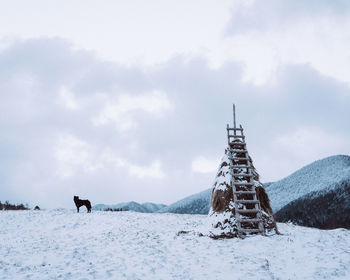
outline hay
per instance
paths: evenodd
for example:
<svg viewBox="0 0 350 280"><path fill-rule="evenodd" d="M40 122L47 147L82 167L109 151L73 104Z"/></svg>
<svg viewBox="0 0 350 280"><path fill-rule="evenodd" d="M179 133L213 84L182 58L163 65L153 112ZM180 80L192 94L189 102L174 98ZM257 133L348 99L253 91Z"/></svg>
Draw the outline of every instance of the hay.
<svg viewBox="0 0 350 280"><path fill-rule="evenodd" d="M231 180L232 176L229 168L230 164L229 153L229 148L226 148L224 157L223 157L214 181L213 185L211 201L211 205L209 213L209 217L211 220L211 232L210 237L215 239L224 238L232 238L238 236L235 215L235 211L233 197L233 193L231 185ZM244 176L245 173L240 173L239 180L243 182L250 182L254 183L257 196L257 198L260 202L264 227L266 232L269 233L274 229L277 234L278 232L277 227L272 209L271 207L269 198L262 183L260 181L259 175L254 166L251 157L249 157L253 178L249 178L248 176ZM238 199L252 199L252 195L244 194ZM239 190L246 190L247 187L242 186ZM249 217L249 213L245 216Z"/></svg>

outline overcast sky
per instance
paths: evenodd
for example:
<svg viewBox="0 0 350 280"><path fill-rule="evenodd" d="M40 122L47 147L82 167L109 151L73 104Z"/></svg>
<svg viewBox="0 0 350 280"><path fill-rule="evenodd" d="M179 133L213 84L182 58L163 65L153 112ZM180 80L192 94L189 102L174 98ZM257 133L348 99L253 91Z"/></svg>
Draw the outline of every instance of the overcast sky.
<svg viewBox="0 0 350 280"><path fill-rule="evenodd" d="M337 154L350 154L350 2L345 0L312 0L216 1L206 0L94 1L0 0L0 200L27 203L44 207L73 207L72 195L90 199L92 204L128 201L170 203L210 187L226 145L226 124L232 121L232 103L236 103L238 123L244 126L249 151L264 182L275 181L318 159Z"/></svg>

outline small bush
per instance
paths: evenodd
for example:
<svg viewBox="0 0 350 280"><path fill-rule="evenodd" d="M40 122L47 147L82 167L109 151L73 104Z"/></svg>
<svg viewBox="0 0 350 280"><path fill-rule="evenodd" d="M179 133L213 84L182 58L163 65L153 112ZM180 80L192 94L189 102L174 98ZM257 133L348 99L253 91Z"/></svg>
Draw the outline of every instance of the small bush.
<svg viewBox="0 0 350 280"><path fill-rule="evenodd" d="M123 211L123 209L121 208L107 208L103 210L106 211L113 211L111 212Z"/></svg>

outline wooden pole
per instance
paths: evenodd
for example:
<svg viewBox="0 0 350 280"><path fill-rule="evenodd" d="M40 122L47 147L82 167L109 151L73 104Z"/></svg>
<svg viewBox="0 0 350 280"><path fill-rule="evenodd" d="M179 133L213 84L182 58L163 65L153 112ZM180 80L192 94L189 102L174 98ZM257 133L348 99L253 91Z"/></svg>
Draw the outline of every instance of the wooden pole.
<svg viewBox="0 0 350 280"><path fill-rule="evenodd" d="M236 135L236 129L235 131L236 127L236 121L235 108L235 104L233 104L233 114L234 128L234 135Z"/></svg>
<svg viewBox="0 0 350 280"><path fill-rule="evenodd" d="M230 136L229 129L229 124L227 124L227 132L228 144L230 144L230 139L229 134Z"/></svg>

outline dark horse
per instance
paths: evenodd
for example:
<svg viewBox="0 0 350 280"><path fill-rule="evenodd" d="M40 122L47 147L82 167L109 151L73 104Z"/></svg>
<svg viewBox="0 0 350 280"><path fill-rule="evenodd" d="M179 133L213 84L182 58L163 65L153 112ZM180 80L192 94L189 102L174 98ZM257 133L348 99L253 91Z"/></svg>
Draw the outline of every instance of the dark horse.
<svg viewBox="0 0 350 280"><path fill-rule="evenodd" d="M91 213L91 204L89 200L83 200L79 199L79 196L74 196L74 201L77 208L77 212L79 213L79 208L84 205L85 206L86 206L88 214L90 211Z"/></svg>

